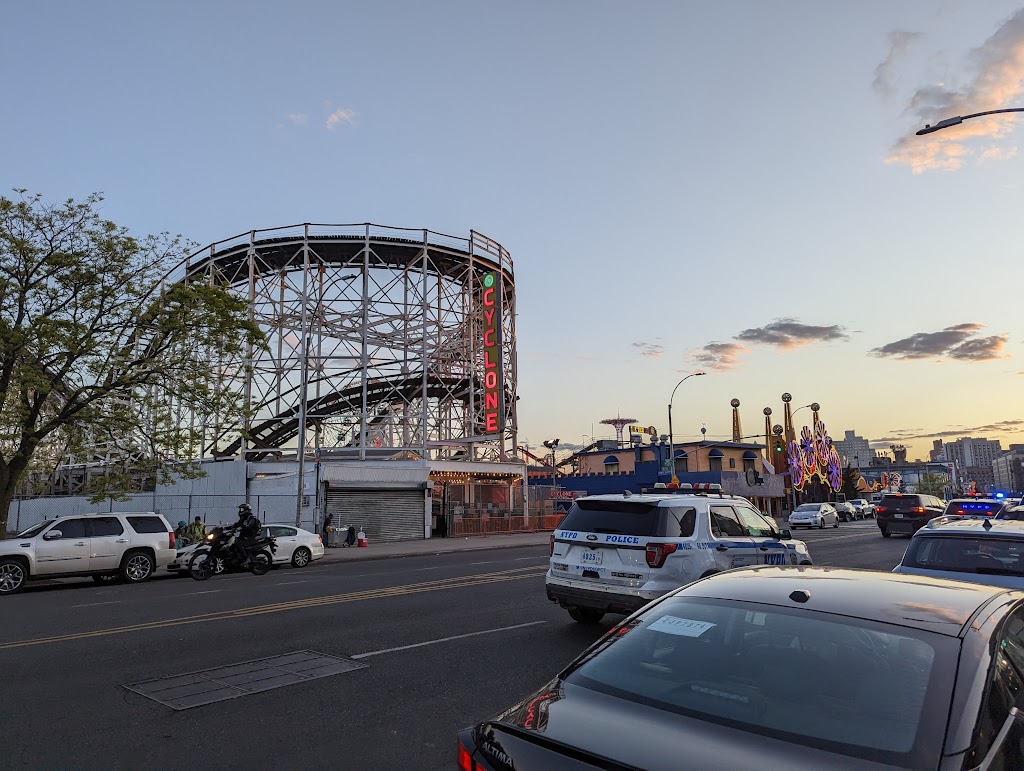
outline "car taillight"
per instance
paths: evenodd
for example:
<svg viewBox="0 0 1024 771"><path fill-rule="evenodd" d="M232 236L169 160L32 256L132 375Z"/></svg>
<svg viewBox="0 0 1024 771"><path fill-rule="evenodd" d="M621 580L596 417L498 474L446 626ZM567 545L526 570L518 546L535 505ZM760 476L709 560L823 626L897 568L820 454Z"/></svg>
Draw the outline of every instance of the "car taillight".
<svg viewBox="0 0 1024 771"><path fill-rule="evenodd" d="M887 510L887 508L883 506L876 506L875 510L876 514L881 513L885 513Z"/></svg>
<svg viewBox="0 0 1024 771"><path fill-rule="evenodd" d="M175 540L175 535L173 531L169 531L169 548L174 550L176 541Z"/></svg>
<svg viewBox="0 0 1024 771"><path fill-rule="evenodd" d="M925 513L926 509L923 507L918 506L920 507L915 507L911 510L915 513L921 514Z"/></svg>
<svg viewBox="0 0 1024 771"><path fill-rule="evenodd" d="M458 741L457 760L457 767L459 771L474 771L480 768L472 759L469 752L460 741Z"/></svg>
<svg viewBox="0 0 1024 771"><path fill-rule="evenodd" d="M554 534L551 534L549 541L549 556L552 556L554 548L555 538Z"/></svg>
<svg viewBox="0 0 1024 771"><path fill-rule="evenodd" d="M317 536L321 544L323 544L323 540L322 536L318 534Z"/></svg>
<svg viewBox="0 0 1024 771"><path fill-rule="evenodd" d="M676 551L678 545L670 543L662 543L658 544L648 544L645 551L646 562L650 568L659 568L663 566L668 555Z"/></svg>

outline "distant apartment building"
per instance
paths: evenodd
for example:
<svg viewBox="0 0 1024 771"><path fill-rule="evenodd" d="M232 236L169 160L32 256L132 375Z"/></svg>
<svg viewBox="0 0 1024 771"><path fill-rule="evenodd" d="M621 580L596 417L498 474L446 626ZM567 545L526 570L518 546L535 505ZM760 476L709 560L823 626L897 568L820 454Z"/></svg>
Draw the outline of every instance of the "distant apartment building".
<svg viewBox="0 0 1024 771"><path fill-rule="evenodd" d="M944 461L945 459L943 448L943 443L941 439L933 440L933 449L929 453L929 460L933 462Z"/></svg>
<svg viewBox="0 0 1024 771"><path fill-rule="evenodd" d="M868 440L855 434L855 430L846 430L844 440L834 440L833 444L844 466L856 468L868 467L875 454L871 448Z"/></svg>
<svg viewBox="0 0 1024 771"><path fill-rule="evenodd" d="M959 468L976 467L991 467L993 462L1003 451L999 440L976 439L965 437L952 442L943 443L943 461L956 463Z"/></svg>
<svg viewBox="0 0 1024 771"><path fill-rule="evenodd" d="M1014 444L1006 451L996 457L992 464L995 489L998 491L1024 494L1024 445Z"/></svg>

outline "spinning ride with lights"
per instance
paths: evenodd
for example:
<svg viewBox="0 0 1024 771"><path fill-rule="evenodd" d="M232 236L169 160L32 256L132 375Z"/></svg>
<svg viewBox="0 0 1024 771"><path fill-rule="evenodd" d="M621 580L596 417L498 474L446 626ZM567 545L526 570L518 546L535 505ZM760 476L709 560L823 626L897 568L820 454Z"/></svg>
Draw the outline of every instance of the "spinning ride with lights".
<svg viewBox="0 0 1024 771"><path fill-rule="evenodd" d="M828 433L825 425L819 418L816 403L813 407L813 427L803 426L798 440L794 439L789 442L787 454L788 466L794 489L801 490L816 478L834 491L838 491L842 485L842 468L839 456Z"/></svg>

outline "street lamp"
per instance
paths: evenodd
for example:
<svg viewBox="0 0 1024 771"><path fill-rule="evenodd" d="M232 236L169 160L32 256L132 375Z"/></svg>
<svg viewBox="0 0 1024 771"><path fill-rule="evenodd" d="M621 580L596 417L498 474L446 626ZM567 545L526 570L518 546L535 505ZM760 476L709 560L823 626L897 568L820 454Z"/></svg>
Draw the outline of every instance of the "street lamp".
<svg viewBox="0 0 1024 771"><path fill-rule="evenodd" d="M678 480L675 470L674 445L673 440L672 417L672 407L675 393L679 386L688 379L695 376L704 376L707 372L696 372L686 376L677 383L671 394L668 409L669 437L669 448L671 475L670 481L678 484Z"/></svg>
<svg viewBox="0 0 1024 771"><path fill-rule="evenodd" d="M554 438L556 439L543 441L543 445L552 451L552 473L553 471L552 485L553 489L557 487L557 475L556 454L556 450L560 442L559 438Z"/></svg>
<svg viewBox="0 0 1024 771"><path fill-rule="evenodd" d="M981 112L962 116L956 116L942 120L934 125L927 124L924 128L917 131L916 135L920 136L932 133L952 126L959 125L964 121L969 119L997 114L1024 112L1024 108L1008 108Z"/></svg>

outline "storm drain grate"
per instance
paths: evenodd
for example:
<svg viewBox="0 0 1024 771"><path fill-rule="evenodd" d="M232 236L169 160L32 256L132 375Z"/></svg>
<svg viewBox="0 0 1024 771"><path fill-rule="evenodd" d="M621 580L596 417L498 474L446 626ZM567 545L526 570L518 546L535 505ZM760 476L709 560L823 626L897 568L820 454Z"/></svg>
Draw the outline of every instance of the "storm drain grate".
<svg viewBox="0 0 1024 771"><path fill-rule="evenodd" d="M166 677L123 686L128 690L177 710L183 710L257 693L364 668L368 665L351 659L327 655L311 651L301 651L287 654L205 670L189 674Z"/></svg>

